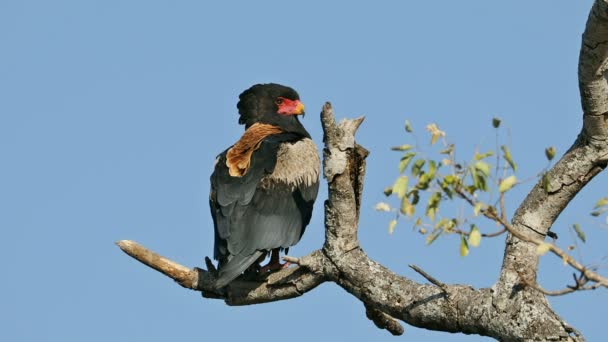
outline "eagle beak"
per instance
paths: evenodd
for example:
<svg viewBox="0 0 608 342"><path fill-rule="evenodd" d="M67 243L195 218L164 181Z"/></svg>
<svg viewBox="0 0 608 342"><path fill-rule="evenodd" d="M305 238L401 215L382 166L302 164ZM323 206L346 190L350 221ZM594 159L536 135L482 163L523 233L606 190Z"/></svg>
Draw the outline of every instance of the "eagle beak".
<svg viewBox="0 0 608 342"><path fill-rule="evenodd" d="M305 108L304 104L299 101L297 101L297 104L294 111L293 112L294 115L303 115L305 112Z"/></svg>

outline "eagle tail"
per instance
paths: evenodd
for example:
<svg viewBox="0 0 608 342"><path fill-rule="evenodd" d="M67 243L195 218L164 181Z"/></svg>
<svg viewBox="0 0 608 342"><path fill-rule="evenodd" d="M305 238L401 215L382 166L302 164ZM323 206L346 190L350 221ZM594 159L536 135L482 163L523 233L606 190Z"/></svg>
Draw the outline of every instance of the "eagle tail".
<svg viewBox="0 0 608 342"><path fill-rule="evenodd" d="M227 285L241 274L259 258L266 252L263 251L256 251L250 255L236 255L229 260L226 264L222 265L219 270L219 274L215 286L217 289L221 289Z"/></svg>

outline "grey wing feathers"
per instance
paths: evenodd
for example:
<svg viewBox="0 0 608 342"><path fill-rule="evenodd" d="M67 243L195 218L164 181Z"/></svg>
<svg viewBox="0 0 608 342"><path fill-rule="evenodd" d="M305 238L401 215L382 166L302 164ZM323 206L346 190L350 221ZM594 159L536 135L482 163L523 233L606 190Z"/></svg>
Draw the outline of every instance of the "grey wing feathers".
<svg viewBox="0 0 608 342"><path fill-rule="evenodd" d="M277 161L277 152L281 143L295 138L290 134L279 134L266 139L252 155L250 167L243 177L231 177L226 166L225 152L220 155L211 179L210 205L215 227L215 258L220 260L219 271L218 288L226 285L244 271L267 251L279 247L286 248L298 242L306 225L310 220L312 205L318 189L318 183L294 189L293 187L279 185L268 188L261 185L262 179L273 172Z"/></svg>

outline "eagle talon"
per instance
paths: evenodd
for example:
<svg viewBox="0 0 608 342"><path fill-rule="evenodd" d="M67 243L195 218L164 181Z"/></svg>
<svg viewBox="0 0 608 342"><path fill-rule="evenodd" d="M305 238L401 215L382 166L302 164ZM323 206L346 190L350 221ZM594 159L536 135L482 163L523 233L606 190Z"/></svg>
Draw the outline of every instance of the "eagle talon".
<svg viewBox="0 0 608 342"><path fill-rule="evenodd" d="M282 264L279 262L278 262L274 264L270 263L262 267L259 272L262 273L264 273L271 272L287 268L292 264L289 262L287 262Z"/></svg>
<svg viewBox="0 0 608 342"><path fill-rule="evenodd" d="M286 262L282 264L280 263L279 254L279 249L274 249L271 254L271 258L270 262L266 265L260 268L259 273L265 273L279 270L287 268L293 263L285 259Z"/></svg>

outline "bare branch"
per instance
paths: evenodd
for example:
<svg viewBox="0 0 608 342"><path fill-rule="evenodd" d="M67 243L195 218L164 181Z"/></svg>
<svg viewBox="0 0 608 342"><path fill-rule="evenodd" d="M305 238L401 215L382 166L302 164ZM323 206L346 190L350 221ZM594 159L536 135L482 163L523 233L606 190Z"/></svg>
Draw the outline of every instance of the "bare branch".
<svg viewBox="0 0 608 342"><path fill-rule="evenodd" d="M307 261L307 267L297 267L289 268L254 279L247 279L239 278L222 290L215 289L216 269L208 271L197 268L190 269L169 259L165 258L133 241L123 240L116 243L123 251L137 260L171 278L183 287L202 292L203 297L225 300L228 305L248 305L283 300L300 296L316 287L325 281L323 274L318 272L326 261L322 253L317 250L306 257L300 258Z"/></svg>
<svg viewBox="0 0 608 342"><path fill-rule="evenodd" d="M198 272L181 265L161 256L156 253L149 250L134 241L126 240L117 241L116 243L124 252L137 260L175 280L177 283L186 288L193 289L197 289L198 276Z"/></svg>
<svg viewBox="0 0 608 342"><path fill-rule="evenodd" d="M537 282L532 280L526 279L522 277L521 280L524 285L532 288L546 295L551 296L559 296L569 294L578 291L594 290L600 287L601 285L600 283L596 283L592 285L584 286L590 280L586 279L581 273L581 276L577 278L575 274L575 285L568 286L564 289L558 290L547 290L540 286Z"/></svg>
<svg viewBox="0 0 608 342"><path fill-rule="evenodd" d="M503 234L507 231L505 228L504 228L492 233L482 233L481 236L484 237L489 237L487 238L495 237L499 236Z"/></svg>
<svg viewBox="0 0 608 342"><path fill-rule="evenodd" d="M443 283L439 281L418 267L418 266L412 264L408 266L428 280L433 284L439 287L443 292L447 294L447 291L448 287Z"/></svg>
<svg viewBox="0 0 608 342"><path fill-rule="evenodd" d="M545 242L542 240L523 234L517 230L510 224L499 217L494 217L494 219L504 227L514 236L521 240L532 243L537 246L544 244L548 246L550 252L562 259L563 262L566 263L581 273L586 278L597 283L601 286L608 288L608 278L604 277L582 265L567 253L554 244Z"/></svg>
<svg viewBox="0 0 608 342"><path fill-rule="evenodd" d="M511 234L521 240L532 243L537 246L542 244L546 244L551 252L560 258L566 263L578 271L588 279L598 283L598 286L608 287L608 278L603 277L597 273L590 270L578 262L566 252L555 245L551 243L547 243L540 239L527 235L516 229L508 222L503 214L499 215L491 208L485 208L480 211L485 217L498 223ZM472 206L475 206L475 201L466 194L462 189L456 188L455 192L468 203ZM527 278L520 275L520 278L525 279Z"/></svg>

